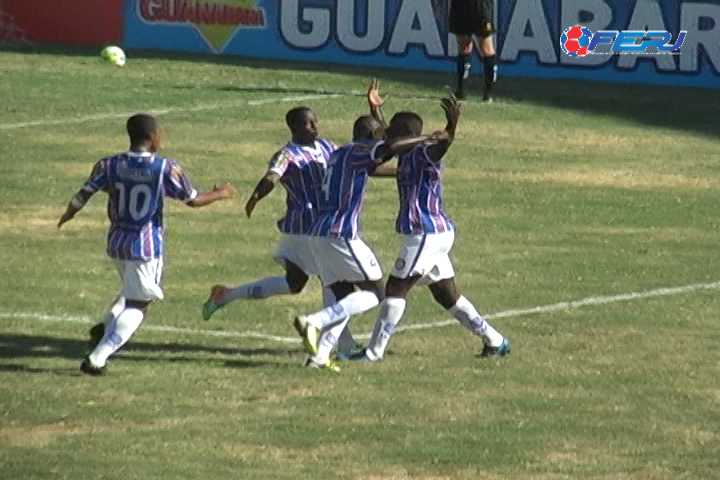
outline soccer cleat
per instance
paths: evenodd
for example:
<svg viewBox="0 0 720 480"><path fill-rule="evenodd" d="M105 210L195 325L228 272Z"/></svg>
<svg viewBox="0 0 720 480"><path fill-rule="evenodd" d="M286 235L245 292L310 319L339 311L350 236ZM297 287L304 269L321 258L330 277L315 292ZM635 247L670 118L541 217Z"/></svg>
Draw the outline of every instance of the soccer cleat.
<svg viewBox="0 0 720 480"><path fill-rule="evenodd" d="M510 339L504 338L502 343L496 347L490 346L489 344L485 343L482 350L478 356L482 357L505 356L510 354L511 350Z"/></svg>
<svg viewBox="0 0 720 480"><path fill-rule="evenodd" d="M208 321L215 312L220 309L224 306L222 299L226 288L221 285L216 285L211 288L210 296L207 301L204 303L202 311L202 316L204 320Z"/></svg>
<svg viewBox="0 0 720 480"><path fill-rule="evenodd" d="M316 355L318 351L318 345L320 333L320 330L308 322L307 317L303 316L299 316L294 318L293 325L294 327L302 339L304 348L307 353L312 356Z"/></svg>
<svg viewBox="0 0 720 480"><path fill-rule="evenodd" d="M349 361L365 361L374 362L381 361L383 357L379 357L374 354L370 352L365 348L355 354L350 356Z"/></svg>
<svg viewBox="0 0 720 480"><path fill-rule="evenodd" d="M493 103L493 97L487 92L483 94L482 101L483 102L489 104Z"/></svg>
<svg viewBox="0 0 720 480"><path fill-rule="evenodd" d="M365 347L361 344L356 344L348 350L350 351L339 348L336 353L338 361L347 361L351 360L351 357L360 353L364 353Z"/></svg>
<svg viewBox="0 0 720 480"><path fill-rule="evenodd" d="M329 371L335 373L339 373L341 370L339 366L334 362L331 359L324 363L320 363L315 360L311 357L308 357L304 365L305 367L310 368L321 369Z"/></svg>
<svg viewBox="0 0 720 480"><path fill-rule="evenodd" d="M89 357L84 359L80 366L80 370L84 373L91 376L103 376L107 374L107 369L105 366L101 367L98 367L92 364Z"/></svg>
<svg viewBox="0 0 720 480"><path fill-rule="evenodd" d="M89 348L91 351L95 349L102 339L105 333L105 325L101 322L93 326L89 331L89 338L90 336L89 344Z"/></svg>
<svg viewBox="0 0 720 480"><path fill-rule="evenodd" d="M466 95L465 91L460 89L456 89L454 93L454 96L459 100L464 100L466 99Z"/></svg>

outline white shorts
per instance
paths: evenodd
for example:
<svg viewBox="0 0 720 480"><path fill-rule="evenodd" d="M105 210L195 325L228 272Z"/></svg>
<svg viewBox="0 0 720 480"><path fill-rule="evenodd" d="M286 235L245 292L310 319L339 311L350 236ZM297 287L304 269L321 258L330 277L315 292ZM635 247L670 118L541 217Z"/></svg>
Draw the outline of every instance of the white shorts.
<svg viewBox="0 0 720 480"><path fill-rule="evenodd" d="M356 283L366 281L376 281L382 279L382 271L374 254L368 246L360 239L348 240L340 238L322 237L312 237L311 243L316 262L318 266L323 286L327 286L339 282L347 282Z"/></svg>
<svg viewBox="0 0 720 480"><path fill-rule="evenodd" d="M403 245L400 250L391 275L400 278L406 278L419 275L423 278L418 283L425 284L432 284L444 279L452 278L456 275L449 257L449 252L454 242L454 231L441 233L418 235L403 235Z"/></svg>
<svg viewBox="0 0 720 480"><path fill-rule="evenodd" d="M161 288L161 280L163 263L161 258L157 258L149 261L135 261L112 259L120 275L123 284L121 295L129 300L148 301L160 300L165 297Z"/></svg>
<svg viewBox="0 0 720 480"><path fill-rule="evenodd" d="M277 263L286 266L286 262L288 261L298 266L306 275L311 276L318 275L319 271L310 245L311 237L307 235L300 235L288 234L279 244L273 257Z"/></svg>

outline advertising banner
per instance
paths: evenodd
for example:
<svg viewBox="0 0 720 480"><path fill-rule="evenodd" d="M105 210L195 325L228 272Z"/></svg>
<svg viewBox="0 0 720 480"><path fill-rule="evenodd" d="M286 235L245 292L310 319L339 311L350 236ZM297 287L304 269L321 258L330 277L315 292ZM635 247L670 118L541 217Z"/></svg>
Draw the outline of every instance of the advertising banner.
<svg viewBox="0 0 720 480"><path fill-rule="evenodd" d="M89 45L117 44L121 41L124 16L123 0L65 0L61 1L39 0L1 0L0 9L12 23L17 37L37 42Z"/></svg>
<svg viewBox="0 0 720 480"><path fill-rule="evenodd" d="M448 0L126 0L125 46L284 60L320 62L405 69L454 71L452 59L457 53L454 39L447 30ZM720 88L720 1L646 0L504 0L496 2L497 49L502 75L553 78L572 78L610 82L643 83ZM574 55L563 44L570 45L566 32L584 31L578 41L590 44L592 35L600 31L618 32L614 37L605 32L603 43L582 55ZM680 46L676 50L662 49L655 36L659 32L668 45ZM646 40L642 50L628 51L620 47L637 42L640 46ZM648 31L647 38L643 38L624 31ZM573 26L580 26L586 29L567 30Z"/></svg>

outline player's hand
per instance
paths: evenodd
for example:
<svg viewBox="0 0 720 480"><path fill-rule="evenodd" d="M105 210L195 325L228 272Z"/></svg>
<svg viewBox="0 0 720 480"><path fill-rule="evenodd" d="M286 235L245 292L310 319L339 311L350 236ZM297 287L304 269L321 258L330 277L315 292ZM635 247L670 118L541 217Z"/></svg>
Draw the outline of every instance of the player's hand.
<svg viewBox="0 0 720 480"><path fill-rule="evenodd" d="M441 105L445 113L447 122L453 124L457 124L459 118L462 113L464 107L462 103L458 101L454 94L451 94L447 98L442 99Z"/></svg>
<svg viewBox="0 0 720 480"><path fill-rule="evenodd" d="M388 98L386 95L383 99L380 95L379 90L379 79L373 79L370 84L368 88L367 94L367 98L368 102L371 107L380 107L384 105Z"/></svg>

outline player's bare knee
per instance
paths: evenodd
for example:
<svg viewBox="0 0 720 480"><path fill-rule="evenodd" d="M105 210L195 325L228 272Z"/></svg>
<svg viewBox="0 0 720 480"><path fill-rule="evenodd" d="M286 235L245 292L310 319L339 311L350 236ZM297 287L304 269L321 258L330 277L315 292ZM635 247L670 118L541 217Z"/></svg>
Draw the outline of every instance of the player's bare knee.
<svg viewBox="0 0 720 480"><path fill-rule="evenodd" d="M496 54L493 41L492 36L488 36L483 38L480 42L479 47L480 52L483 57L487 57L492 56Z"/></svg>
<svg viewBox="0 0 720 480"><path fill-rule="evenodd" d="M287 275L286 279L290 293L295 294L299 294L304 288L308 281L308 277L301 278Z"/></svg>
<svg viewBox="0 0 720 480"><path fill-rule="evenodd" d="M473 45L471 36L461 35L457 35L456 38L458 47L458 51L464 54L468 54L472 53L472 49Z"/></svg>
<svg viewBox="0 0 720 480"><path fill-rule="evenodd" d="M432 295L436 302L441 305L444 309L448 310L456 305L456 304L459 299L459 295L455 287L454 282L443 280L429 286Z"/></svg>
<svg viewBox="0 0 720 480"><path fill-rule="evenodd" d="M391 275L388 280L385 290L386 297L405 298L407 295L414 282L409 278L402 279L404 278L395 277Z"/></svg>
<svg viewBox="0 0 720 480"><path fill-rule="evenodd" d="M285 277L289 289L292 294L298 294L303 290L309 279L309 278L301 268L291 262L287 262L286 267L286 273Z"/></svg>
<svg viewBox="0 0 720 480"><path fill-rule="evenodd" d="M378 280L374 281L369 280L356 284L359 289L373 293L378 299L381 303L385 298L385 290L383 285L382 280Z"/></svg>
<svg viewBox="0 0 720 480"><path fill-rule="evenodd" d="M345 282L338 282L329 286L329 287L336 299L338 301L346 297L354 291L354 287L351 283Z"/></svg>

